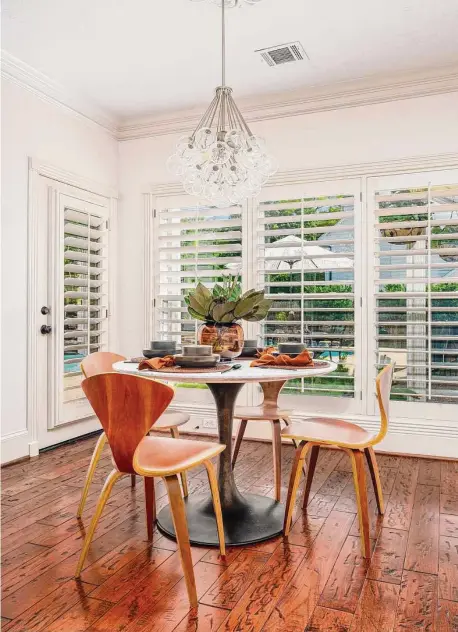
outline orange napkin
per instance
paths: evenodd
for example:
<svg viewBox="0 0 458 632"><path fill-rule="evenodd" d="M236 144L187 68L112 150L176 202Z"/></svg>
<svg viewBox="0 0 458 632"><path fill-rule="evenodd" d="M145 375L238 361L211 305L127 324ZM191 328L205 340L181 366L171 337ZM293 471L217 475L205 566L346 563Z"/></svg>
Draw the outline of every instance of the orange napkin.
<svg viewBox="0 0 458 632"><path fill-rule="evenodd" d="M305 350L297 356L293 358L286 354L282 354L275 356L269 353L265 353L259 358L253 361L250 366L254 367L261 366L290 366L294 367L313 366L313 360L308 350Z"/></svg>
<svg viewBox="0 0 458 632"><path fill-rule="evenodd" d="M257 351L256 355L259 359L262 355L267 354L272 354L275 350L276 352L276 347L274 346L269 346L271 347L266 347L265 349Z"/></svg>
<svg viewBox="0 0 458 632"><path fill-rule="evenodd" d="M175 366L175 361L174 357L169 355L162 358L145 359L139 363L138 368L140 370L159 370L163 368L167 368Z"/></svg>

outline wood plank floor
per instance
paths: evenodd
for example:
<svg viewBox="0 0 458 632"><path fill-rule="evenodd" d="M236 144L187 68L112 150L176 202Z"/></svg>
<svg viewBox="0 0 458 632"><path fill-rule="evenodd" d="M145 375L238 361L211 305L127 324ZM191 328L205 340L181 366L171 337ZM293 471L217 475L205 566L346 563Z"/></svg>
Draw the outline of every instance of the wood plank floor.
<svg viewBox="0 0 458 632"><path fill-rule="evenodd" d="M336 451L321 449L307 513L302 512L302 499L299 493L291 535L251 547L230 549L224 563L215 550L195 547L192 552L200 607L190 612L176 544L155 531L153 543L146 541L143 484L131 489L129 477L119 481L100 521L80 582L72 579L83 537L105 476L112 469L108 449L100 463L81 524L74 518L86 469L96 439L91 438L45 453L38 458L2 469L2 628L3 632L204 632L222 631L317 632L398 632L417 631L458 632L458 463L378 455L386 505L385 517L378 516L373 491L369 492L373 555L370 563L361 558L354 489L347 455ZM273 497L271 445L244 441L234 474L242 490ZM208 491L205 469L200 467L188 474L191 495ZM283 500L293 455L293 449L286 445L283 451ZM168 501L162 481L155 482L159 509Z"/></svg>

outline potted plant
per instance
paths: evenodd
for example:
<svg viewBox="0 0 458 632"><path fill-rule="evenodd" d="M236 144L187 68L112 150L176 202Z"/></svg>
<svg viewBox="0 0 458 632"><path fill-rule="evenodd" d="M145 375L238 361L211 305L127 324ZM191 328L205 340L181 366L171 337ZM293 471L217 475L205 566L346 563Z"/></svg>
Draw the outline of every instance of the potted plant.
<svg viewBox="0 0 458 632"><path fill-rule="evenodd" d="M253 289L243 293L239 275L228 275L222 284L216 284L211 290L200 283L185 298L189 313L193 318L205 322L199 327L197 336L199 344L207 344L212 345L214 353L218 353L224 358L235 358L242 353L244 341L243 330L238 321L258 322L265 318L270 308L272 301L265 299L265 290L257 291Z"/></svg>

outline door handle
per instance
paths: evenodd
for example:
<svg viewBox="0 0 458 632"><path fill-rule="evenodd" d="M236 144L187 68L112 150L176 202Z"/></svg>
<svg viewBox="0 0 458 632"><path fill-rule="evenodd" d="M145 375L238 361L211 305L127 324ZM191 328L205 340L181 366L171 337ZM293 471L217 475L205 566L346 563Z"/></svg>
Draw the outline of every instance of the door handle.
<svg viewBox="0 0 458 632"><path fill-rule="evenodd" d="M47 306L42 306L41 310L41 314L46 315L50 313L50 308Z"/></svg>
<svg viewBox="0 0 458 632"><path fill-rule="evenodd" d="M52 327L48 325L42 325L40 329L41 334L46 335L50 334L52 330Z"/></svg>

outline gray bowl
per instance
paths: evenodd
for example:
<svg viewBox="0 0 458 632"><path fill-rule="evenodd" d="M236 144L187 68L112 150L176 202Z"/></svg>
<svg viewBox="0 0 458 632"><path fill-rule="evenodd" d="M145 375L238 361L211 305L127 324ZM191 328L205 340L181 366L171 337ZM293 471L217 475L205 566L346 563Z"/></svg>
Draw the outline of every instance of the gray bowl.
<svg viewBox="0 0 458 632"><path fill-rule="evenodd" d="M217 362L220 360L220 356L216 354L212 354L208 356L200 356L196 355L192 356L188 355L175 355L175 363L179 366L185 368L208 368L216 366Z"/></svg>
<svg viewBox="0 0 458 632"><path fill-rule="evenodd" d="M278 350L280 354L294 354L298 355L299 354L306 349L306 345L299 343L279 343L278 346Z"/></svg>
<svg viewBox="0 0 458 632"><path fill-rule="evenodd" d="M258 345L258 341L255 339L251 339L249 340L245 340L244 343L244 349L247 348L256 348L260 345Z"/></svg>
<svg viewBox="0 0 458 632"><path fill-rule="evenodd" d="M151 341L151 349L154 350L160 350L171 351L175 350L177 345L176 341Z"/></svg>
<svg viewBox="0 0 458 632"><path fill-rule="evenodd" d="M208 357L212 355L212 345L183 345L182 350L183 356L191 356Z"/></svg>

